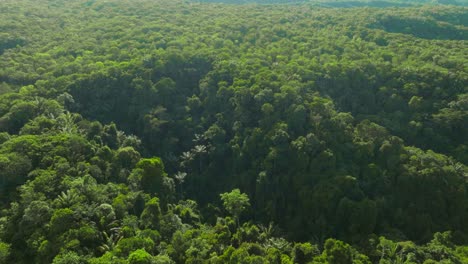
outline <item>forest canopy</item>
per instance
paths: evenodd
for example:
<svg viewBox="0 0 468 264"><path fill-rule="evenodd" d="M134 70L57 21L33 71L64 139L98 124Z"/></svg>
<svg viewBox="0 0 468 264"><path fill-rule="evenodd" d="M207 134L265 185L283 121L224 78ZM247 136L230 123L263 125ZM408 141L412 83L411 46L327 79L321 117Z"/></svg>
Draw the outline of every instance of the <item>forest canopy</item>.
<svg viewBox="0 0 468 264"><path fill-rule="evenodd" d="M468 263L468 22L468 9L463 1L266 1L246 4L207 3L203 1L123 0L2 0L0 6L0 263L320 263Z"/></svg>

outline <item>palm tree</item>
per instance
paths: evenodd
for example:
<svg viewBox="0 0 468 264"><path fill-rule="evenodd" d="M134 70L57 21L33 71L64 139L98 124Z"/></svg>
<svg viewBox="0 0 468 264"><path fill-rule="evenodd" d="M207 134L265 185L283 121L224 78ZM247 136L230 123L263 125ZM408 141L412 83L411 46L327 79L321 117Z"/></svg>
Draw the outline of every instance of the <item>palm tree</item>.
<svg viewBox="0 0 468 264"><path fill-rule="evenodd" d="M63 133L70 134L74 134L78 133L78 129L76 125L76 116L71 113L67 111L68 112L66 112L62 114L57 118L59 126L59 130Z"/></svg>
<svg viewBox="0 0 468 264"><path fill-rule="evenodd" d="M202 167L202 155L205 153L207 153L207 147L204 145L196 145L192 150L193 153L197 156L198 156L199 164L199 173L201 173Z"/></svg>
<svg viewBox="0 0 468 264"><path fill-rule="evenodd" d="M67 190L66 192L62 191L60 195L56 199L60 207L65 208L69 207L75 203L78 198L78 194L75 192L70 191L72 190Z"/></svg>
<svg viewBox="0 0 468 264"><path fill-rule="evenodd" d="M187 175L187 173L183 172L178 172L174 175L175 179L180 183L178 184L183 184L184 180L185 182L185 178Z"/></svg>
<svg viewBox="0 0 468 264"><path fill-rule="evenodd" d="M178 183L180 187L180 197L183 198L182 195L183 197L183 184L187 175L187 173L183 172L179 172L181 171L177 172L174 176L174 177Z"/></svg>
<svg viewBox="0 0 468 264"><path fill-rule="evenodd" d="M168 121L164 119L164 115L166 112L166 108L160 106L151 110L146 116L145 114L145 119L149 125L149 128L154 131L159 132L160 132L163 125L167 123L168 123Z"/></svg>
<svg viewBox="0 0 468 264"><path fill-rule="evenodd" d="M190 161L192 161L194 158L194 154L192 152L188 151L187 152L183 152L181 156L180 157L181 160L180 165L182 167L186 167Z"/></svg>
<svg viewBox="0 0 468 264"><path fill-rule="evenodd" d="M101 252L106 253L104 252L112 251L118 243L122 238L119 231L119 233L111 233L109 236L105 230L102 234L104 239L104 243L100 246L98 248Z"/></svg>

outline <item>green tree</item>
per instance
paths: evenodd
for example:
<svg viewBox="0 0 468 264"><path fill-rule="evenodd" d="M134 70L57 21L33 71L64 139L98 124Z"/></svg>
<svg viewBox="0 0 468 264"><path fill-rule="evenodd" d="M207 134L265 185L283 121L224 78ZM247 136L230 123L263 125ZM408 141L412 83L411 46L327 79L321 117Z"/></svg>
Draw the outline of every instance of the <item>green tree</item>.
<svg viewBox="0 0 468 264"><path fill-rule="evenodd" d="M141 223L143 227L144 228L159 229L160 225L161 218L162 216L158 198L154 197L145 204L145 208L142 213L141 216Z"/></svg>
<svg viewBox="0 0 468 264"><path fill-rule="evenodd" d="M239 217L243 211L245 211L250 205L249 198L246 193L241 193L239 189L235 189L230 192L225 192L227 193L220 194L221 199L223 203L224 208L235 218L238 226L239 226Z"/></svg>
<svg viewBox="0 0 468 264"><path fill-rule="evenodd" d="M10 252L10 245L6 243L0 241L0 263L7 263L7 260L9 256Z"/></svg>
<svg viewBox="0 0 468 264"><path fill-rule="evenodd" d="M141 185L142 189L151 194L158 194L158 196L162 201L165 204L171 200L175 192L174 181L168 177L164 170L164 164L160 158L155 157L153 158L145 159L141 159L136 165L136 170L139 170L141 179Z"/></svg>
<svg viewBox="0 0 468 264"><path fill-rule="evenodd" d="M149 264L153 263L153 257L147 252L143 249L138 249L130 254L128 258L128 263L131 264Z"/></svg>
<svg viewBox="0 0 468 264"><path fill-rule="evenodd" d="M320 255L320 251L316 245L312 245L309 243L296 243L292 251L292 260L294 263L301 264L305 264L311 262L314 257Z"/></svg>

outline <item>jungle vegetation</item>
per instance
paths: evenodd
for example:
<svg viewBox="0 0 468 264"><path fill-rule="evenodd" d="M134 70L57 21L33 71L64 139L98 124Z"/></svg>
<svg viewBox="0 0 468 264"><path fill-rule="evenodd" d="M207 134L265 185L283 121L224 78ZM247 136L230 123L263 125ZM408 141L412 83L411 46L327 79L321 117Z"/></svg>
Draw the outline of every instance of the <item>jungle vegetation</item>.
<svg viewBox="0 0 468 264"><path fill-rule="evenodd" d="M460 1L362 1L296 2L292 4L232 4L174 0L1 0L0 9L0 263L98 264L103 263L315 263L348 264L393 263L468 263L468 8Z"/></svg>

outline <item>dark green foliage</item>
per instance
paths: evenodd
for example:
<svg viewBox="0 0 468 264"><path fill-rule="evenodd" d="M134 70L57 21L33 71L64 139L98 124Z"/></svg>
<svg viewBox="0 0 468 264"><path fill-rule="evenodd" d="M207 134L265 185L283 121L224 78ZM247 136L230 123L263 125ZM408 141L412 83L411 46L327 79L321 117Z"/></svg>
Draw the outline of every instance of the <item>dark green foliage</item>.
<svg viewBox="0 0 468 264"><path fill-rule="evenodd" d="M317 247L312 245L309 243L299 243L295 244L293 249L292 252L292 259L294 263L303 264L311 262L314 257L320 254L320 252Z"/></svg>
<svg viewBox="0 0 468 264"><path fill-rule="evenodd" d="M468 160L467 31L467 8L454 1L431 1L430 5L416 5L427 1L312 1L258 1L277 5L231 5L181 1L143 0L127 1L3 0L0 7L0 263L332 263L340 264L357 263L467 263L468 219L467 164Z"/></svg>
<svg viewBox="0 0 468 264"><path fill-rule="evenodd" d="M141 222L144 228L160 229L159 228L159 227L161 219L161 210L159 204L159 199L155 197L150 200L146 203L145 208L142 213L141 216Z"/></svg>
<svg viewBox="0 0 468 264"><path fill-rule="evenodd" d="M146 192L152 194L156 194L161 198L164 205L171 200L174 193L174 182L171 178L167 177L167 175L164 171L164 166L160 158L153 158L149 159L142 159L136 164L136 168L134 172L137 174L140 179L141 188Z"/></svg>
<svg viewBox="0 0 468 264"><path fill-rule="evenodd" d="M337 241L332 239L328 239L325 243L324 248L325 246L324 254L326 257L328 263L333 264L349 264L353 263L351 254L351 250L350 246L346 244L341 241Z"/></svg>

